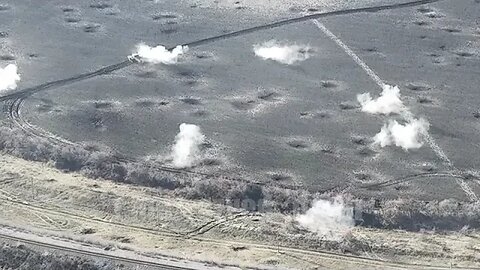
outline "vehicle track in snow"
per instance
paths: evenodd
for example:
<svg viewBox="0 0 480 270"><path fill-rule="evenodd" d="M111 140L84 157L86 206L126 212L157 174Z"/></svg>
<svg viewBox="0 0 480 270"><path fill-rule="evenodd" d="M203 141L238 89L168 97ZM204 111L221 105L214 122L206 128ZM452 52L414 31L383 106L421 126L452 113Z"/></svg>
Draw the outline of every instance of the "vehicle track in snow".
<svg viewBox="0 0 480 270"><path fill-rule="evenodd" d="M13 122L26 133L32 136L45 139L54 145L65 146L74 146L79 144L62 138L31 124L21 117L21 109L26 99L39 92L51 90L96 77L110 74L114 72L138 63L127 58L127 60L101 68L92 72L83 73L69 78L49 82L32 87L23 89L7 95L0 97L0 101L5 103L4 109L8 116ZM438 2L443 0L420 0L403 3L370 7L340 10L321 13L317 13L295 18L283 20L207 38L194 41L182 44L183 46L196 47L206 45L218 41L241 36L256 32L275 28L291 24L322 18L354 14L359 13L366 13L412 7ZM179 169L162 165L151 165L152 169L175 174L190 174L210 178L219 178L261 185L270 184L270 183L250 181L246 179L228 176L216 173L206 173L185 169ZM278 183L273 184L277 186L289 189L306 189L311 191L322 192L345 188L338 186L324 190L311 186L293 185ZM128 157L118 156L115 162L139 162L140 160Z"/></svg>

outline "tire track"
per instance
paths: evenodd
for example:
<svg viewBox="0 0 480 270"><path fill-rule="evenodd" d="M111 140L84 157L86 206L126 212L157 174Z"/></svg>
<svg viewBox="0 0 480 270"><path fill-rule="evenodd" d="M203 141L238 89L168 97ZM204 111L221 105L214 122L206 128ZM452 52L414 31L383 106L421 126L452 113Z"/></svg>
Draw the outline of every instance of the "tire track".
<svg viewBox="0 0 480 270"><path fill-rule="evenodd" d="M258 215L254 214L247 212L248 213L244 213L236 214L231 216L227 216L221 219L217 220L213 220L206 223L190 231L183 233L184 237L191 238L200 235L202 235L215 228L222 225L235 220L246 217L253 217Z"/></svg>
<svg viewBox="0 0 480 270"><path fill-rule="evenodd" d="M65 252L101 258L126 263L137 265L147 266L154 267L158 269L173 270L194 270L193 268L181 267L172 265L153 262L144 260L122 257L94 251L76 248L54 244L28 239L0 233L0 238L6 239L12 241L19 242L36 246L44 248L48 248Z"/></svg>
<svg viewBox="0 0 480 270"><path fill-rule="evenodd" d="M287 25L321 18L360 13L367 13L411 7L442 1L443 0L418 0L420 1L415 1L397 4L386 5L382 6L360 8L343 10L334 11L322 13L318 13L295 18L280 21L264 25L241 30L229 33L207 38L183 44L183 46L195 47L198 46L218 41L236 37L244 35L263 30L266 30L276 28Z"/></svg>
<svg viewBox="0 0 480 270"><path fill-rule="evenodd" d="M9 108L9 116L16 125L22 129L25 133L37 138L46 139L54 145L65 145L65 146L69 145L72 146L77 144L67 140L46 131L38 127L31 124L20 117L21 107L26 98L27 97L21 97L16 99L7 101L6 103Z"/></svg>
<svg viewBox="0 0 480 270"><path fill-rule="evenodd" d="M339 38L333 33L323 24L314 18L312 21L318 28L341 48L345 51L345 53L353 59L355 63L361 67L366 73L382 90L385 83L376 73L373 69L372 69L352 50ZM447 166L449 168L453 171L449 176L458 175L460 172L453 164L441 147L438 145L430 134L426 134L425 138L428 144L438 158L442 160ZM470 186L465 182L463 178L454 177L455 181L462 190L471 201L477 201L479 200L477 196ZM408 110L402 114L402 117L408 121L414 120L414 115Z"/></svg>
<svg viewBox="0 0 480 270"><path fill-rule="evenodd" d="M245 35L256 32L280 27L286 25L302 22L314 19L359 13L376 12L411 7L442 1L443 0L420 0L410 2L380 6L341 10L322 13L313 14L295 18L279 21L272 23L245 29L207 38L194 41L182 44L182 46L195 47L218 41ZM98 76L107 74L127 67L137 62L128 59L122 62L104 67L96 71L85 73L72 77L60 80L49 82L36 86L21 90L5 96L0 97L0 101L8 100L13 98L17 98L24 95L29 96L35 93L46 90L63 86L91 78ZM172 47L167 50L171 50L175 47Z"/></svg>
<svg viewBox="0 0 480 270"><path fill-rule="evenodd" d="M56 209L52 209L41 206L34 205L27 202L9 198L4 198L0 197L0 201L4 201L16 206L18 208L26 210L30 212L35 212L40 213L44 215L48 214L65 218L75 219L84 221L89 222L93 222L102 223L111 226L118 226L123 228L135 230L140 231L146 233L152 233L160 236L167 237L183 237L183 234L174 231L163 229L153 229L140 226L130 225L126 225L118 222L105 220L98 218L93 218L90 216L86 216L75 214L68 212Z"/></svg>
<svg viewBox="0 0 480 270"><path fill-rule="evenodd" d="M347 260L360 264L381 267L390 267L400 269L480 269L480 268L473 268L453 266L435 266L423 264L418 264L392 261L388 261L376 258L371 258L353 255L336 253L334 252L309 249L292 248L287 246L283 246L251 243L247 242L235 241L208 238L194 235L192 236L146 228L138 226L133 226L120 223L86 217L77 216L69 212L60 212L53 210L16 201L11 201L7 199L0 198L0 199L17 205L21 208L32 208L32 210L49 213L55 215L55 213L65 217L85 219L91 222L98 222L133 230L156 235L181 239L187 239L194 240L199 242L228 247L240 245L250 248L264 251L285 253L314 256L340 262ZM0 233L0 238L6 238L4 234ZM117 257L121 259L123 257Z"/></svg>
<svg viewBox="0 0 480 270"><path fill-rule="evenodd" d="M69 141L37 127L33 126L29 123L25 121L20 117L21 107L26 97L21 97L7 102L12 102L8 105L9 109L9 115L13 122L29 135L42 139L47 139L48 142L56 146L66 147L71 146L77 146L82 147L82 144ZM268 182L260 182L238 177L227 176L219 173L206 173L185 169L178 169L173 167L156 164L143 164L149 169L154 171L171 173L177 175L194 175L212 179L224 179L230 181L256 185L265 186L272 183ZM325 189L320 189L315 186L311 186L293 185L281 183L275 183L275 186L286 189L293 190L305 189L314 192L319 192L323 193L329 191L340 188L337 186ZM143 159L139 159L118 155L114 157L113 162L117 164L126 163L141 163Z"/></svg>
<svg viewBox="0 0 480 270"><path fill-rule="evenodd" d="M129 60L125 60L125 61L115 64L107 66L92 72L85 73L72 77L55 81L48 82L40 85L28 88L0 97L0 101L5 101L13 99L23 99L27 98L32 95L39 92L56 88L95 77L108 74L113 72L127 67L135 63Z"/></svg>
<svg viewBox="0 0 480 270"><path fill-rule="evenodd" d="M71 146L77 146L82 147L82 144L69 141L37 127L33 126L29 123L23 120L20 116L20 109L26 97L21 97L14 100L8 105L10 116L14 123L18 126L25 132L30 135L42 139L47 139L52 144L56 146L66 147ZM208 179L222 179L234 182L237 182L262 186L266 186L271 184L271 182L260 182L244 178L227 176L219 173L207 173L186 169L178 169L173 167L156 164L144 164L147 168L157 172L162 172L171 173L177 175L193 175L207 178ZM273 183L277 187L292 190L304 189L313 192L319 192L324 193L333 190L338 189L343 187L335 186L331 188L324 189L314 186L295 185L280 183ZM113 162L117 164L128 163L140 163L144 160L120 155L114 156Z"/></svg>
<svg viewBox="0 0 480 270"><path fill-rule="evenodd" d="M36 86L24 89L8 95L0 97L0 101L9 102L8 110L9 116L13 121L17 125L28 134L40 138L44 138L53 144L60 145L70 146L78 144L61 138L30 124L21 118L21 107L25 99L36 93L57 88L99 76L108 74L138 63L132 59L128 59L122 62L104 67L98 70L81 74L76 76L60 80L49 82ZM334 11L308 15L291 19L288 19L220 35L198 40L183 44L183 46L195 47L218 41L236 37L259 31L271 29L287 25L320 18L369 12L376 12L416 6L440 1L442 0L421 0L404 3L387 5ZM162 166L155 166L154 169L177 174L194 174L206 177L219 177L225 179L262 185L267 183L249 181L244 179L228 177L223 175L203 173L180 169ZM278 184L276 185L290 189L311 189L312 187ZM139 160L118 157L117 163L125 161L136 162ZM318 188L313 188L319 193Z"/></svg>
<svg viewBox="0 0 480 270"><path fill-rule="evenodd" d="M378 189L396 185L413 181L423 178L450 178L466 180L466 177L462 176L461 174L457 174L450 172L437 172L435 173L423 173L415 174L391 180L385 181L384 182L365 185L360 186L360 188L369 189Z"/></svg>

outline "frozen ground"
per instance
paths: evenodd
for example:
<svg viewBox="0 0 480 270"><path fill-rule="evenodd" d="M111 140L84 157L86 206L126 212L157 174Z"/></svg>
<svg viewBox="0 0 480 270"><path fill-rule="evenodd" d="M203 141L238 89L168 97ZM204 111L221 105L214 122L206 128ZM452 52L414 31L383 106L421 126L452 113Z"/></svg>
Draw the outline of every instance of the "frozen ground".
<svg viewBox="0 0 480 270"><path fill-rule="evenodd" d="M155 260L173 265L200 268L205 264L218 268L231 269L227 266L238 266L243 269L443 269L478 269L480 258L480 238L478 232L466 230L452 233L412 232L393 230L370 229L360 226L349 232L343 241L331 242L316 234L305 231L294 221L294 216L277 213L250 213L242 210L205 201L193 201L171 196L157 189L119 184L108 181L90 179L76 173L65 174L42 163L27 161L7 155L1 155L0 163L0 243L6 238L16 237L66 247L69 254L73 249L93 252L106 255L123 257L122 263L129 266L125 259ZM37 249L42 255L47 256L52 247L43 245ZM92 260L91 254L82 253L86 259ZM30 256L28 262L34 262L35 256ZM18 262L10 259L8 266ZM195 261L185 265L184 260Z"/></svg>
<svg viewBox="0 0 480 270"><path fill-rule="evenodd" d="M278 181L317 186L323 189L339 186L359 195L371 196L372 192L357 187L428 172L456 172L427 144L418 150L405 151L394 147L371 149L368 140L380 130L387 118L362 113L356 101L357 94L369 92L377 96L382 90L350 56L312 22L306 21L193 48L177 65L134 65L114 73L36 94L27 100L22 108L22 117L31 123L71 141L99 141L130 156L140 157L165 155L169 153L180 124L184 122L199 125L212 147L208 150L215 166L202 166L194 169L257 179L263 181L273 178ZM153 1L130 2L45 1L42 5L17 0L1 2L1 65L16 62L22 77L18 90L49 81L66 78L124 60L139 42L170 46L312 12L398 3L403 1L297 1L293 4L283 1ZM480 148L480 120L473 114L479 110L480 56L479 25L480 3L474 0L444 1L425 6L327 18L320 21L357 54L383 81L400 87L404 103L416 115L424 117L431 123L430 134L459 172L476 173ZM374 191L375 196L438 199L453 197L462 200L469 199L453 177L416 178L406 184L384 187ZM313 51L310 59L291 65L262 60L253 53L253 46L273 39L284 42L310 45ZM466 182L472 192L479 194L480 184L473 178Z"/></svg>

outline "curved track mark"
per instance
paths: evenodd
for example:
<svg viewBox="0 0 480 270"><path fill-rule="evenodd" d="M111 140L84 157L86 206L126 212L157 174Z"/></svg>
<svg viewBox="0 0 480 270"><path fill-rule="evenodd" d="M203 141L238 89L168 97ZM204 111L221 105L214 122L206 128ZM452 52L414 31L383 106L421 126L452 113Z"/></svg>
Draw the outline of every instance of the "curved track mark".
<svg viewBox="0 0 480 270"><path fill-rule="evenodd" d="M480 269L480 268L470 268L454 266L434 266L430 265L409 263L390 261L346 254L341 254L329 251L325 251L309 249L303 249L293 248L286 246L274 246L266 244L259 244L237 241L233 241L208 238L200 236L190 236L177 233L168 233L161 231L137 226L133 226L115 222L111 222L103 220L84 217L80 217L82 219L87 219L90 221L103 223L130 229L167 237L171 237L181 239L190 239L210 244L227 246L240 245L259 250L280 252L283 253L291 253L317 256L327 259L339 261L350 260L361 264L379 267L390 267L404 269ZM61 212L57 210L48 209L41 207L16 201L11 201L7 199L10 202L24 208L31 208L53 214L58 213L63 216L74 218L78 218L79 217L71 213ZM6 238L7 235L0 233L0 238ZM0 200L6 200L1 198L0 198Z"/></svg>
<svg viewBox="0 0 480 270"><path fill-rule="evenodd" d="M25 98L34 94L35 93L63 86L98 76L108 74L113 72L124 68L133 64L134 63L126 59L125 61L115 64L107 66L95 71L81 74L76 76L65 79L49 82L33 87L28 88L15 92L11 94L0 97L0 101L4 101L12 99Z"/></svg>
<svg viewBox="0 0 480 270"><path fill-rule="evenodd" d="M51 143L55 145L63 144L64 145L75 145L75 143L54 135L38 127L32 125L20 117L20 113L21 107L23 103L27 97L23 96L16 99L11 100L7 101L8 110L9 112L9 116L15 124L28 134L34 137L46 139Z"/></svg>
<svg viewBox="0 0 480 270"><path fill-rule="evenodd" d="M98 76L108 74L137 63L126 59L125 61L105 67L95 71L81 74L70 78L49 82L33 87L27 88L5 96L0 97L0 101L10 101L11 103L7 104L9 116L13 121L17 125L27 133L40 138L45 138L54 144L72 145L76 145L76 143L68 141L36 127L21 119L20 114L20 109L25 99L34 94L39 92L56 88ZM335 11L315 14L305 16L276 22L260 26L245 29L221 35L203 39L183 44L185 46L194 47L217 41L244 35L258 31L270 29L286 25L319 18L367 12L375 12L416 6L440 1L442 0L419 0L405 3L371 7ZM228 177L216 174L203 173L163 166L152 166L152 168L172 173L181 174L195 174L207 177L220 177L225 179L245 182L262 185L266 183L253 182L243 179ZM290 189L295 189L304 188L311 189L312 187L297 186L280 184L280 186ZM117 162L134 161L136 159L123 158L119 157ZM313 188L320 193L320 190Z"/></svg>

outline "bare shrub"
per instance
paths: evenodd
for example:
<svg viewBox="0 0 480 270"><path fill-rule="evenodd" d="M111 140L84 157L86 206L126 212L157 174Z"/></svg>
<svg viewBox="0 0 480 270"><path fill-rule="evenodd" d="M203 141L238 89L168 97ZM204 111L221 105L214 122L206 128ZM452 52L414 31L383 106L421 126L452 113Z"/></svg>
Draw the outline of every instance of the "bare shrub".
<svg viewBox="0 0 480 270"><path fill-rule="evenodd" d="M410 231L416 231L433 230L440 231L453 230L457 231L467 226L470 228L480 228L480 202L462 202L452 199L448 199L440 201L424 201L399 199L384 202L380 209L369 208L362 209L362 215L365 221L364 226L377 227L392 229L402 229ZM365 220L366 216L370 220Z"/></svg>
<svg viewBox="0 0 480 270"><path fill-rule="evenodd" d="M127 169L124 163L118 161L114 153L98 151L92 151L88 156L84 163L82 170L87 176L95 178L101 178L108 179L119 182L123 182L127 174Z"/></svg>
<svg viewBox="0 0 480 270"><path fill-rule="evenodd" d="M47 141L40 138L34 137L30 137L26 136L23 132L18 130L3 126L4 127L0 127L0 149L8 153L25 159L37 161L49 161L51 156L54 151L53 147L50 146Z"/></svg>
<svg viewBox="0 0 480 270"><path fill-rule="evenodd" d="M228 204L251 211L271 211L289 214L303 213L310 208L313 200L321 195L305 190L294 190L272 185L264 186L218 177L165 171L148 161L140 162L119 157L118 153L104 146L95 144L75 145L62 145L52 144L45 138L27 136L22 129L5 126L0 127L0 150L6 153L29 160L51 162L59 169L70 172L78 171L92 178L99 178L162 189L177 196L196 200L205 199L221 204ZM415 231L428 230L460 230L466 227L473 229L480 228L480 202L461 202L451 199L429 202L407 199L401 199L384 201L372 199L353 199L348 202L354 204L354 214L357 225L369 227L400 229ZM323 194L334 198L337 194Z"/></svg>
<svg viewBox="0 0 480 270"><path fill-rule="evenodd" d="M93 270L110 270L117 269L117 266L104 260L98 261L90 260L76 256L70 255L61 255L48 252L43 252L41 253L22 245L14 246L4 243L0 245L0 268L5 269L31 270L34 269L45 269L68 270L72 269Z"/></svg>
<svg viewBox="0 0 480 270"><path fill-rule="evenodd" d="M224 188L224 185L215 183L214 180L208 179L204 181L197 181L193 184L194 190L192 195L194 199L208 199L214 201L219 199L226 198L226 197L228 190Z"/></svg>
<svg viewBox="0 0 480 270"><path fill-rule="evenodd" d="M264 208L284 213L296 213L303 212L310 207L313 200L313 195L307 191L303 190L290 190L273 186L264 187L265 203Z"/></svg>
<svg viewBox="0 0 480 270"><path fill-rule="evenodd" d="M71 172L80 170L84 167L89 155L88 151L85 150L77 146L65 146L67 147L58 148L54 155L49 157L49 159L54 161L55 167L59 169Z"/></svg>
<svg viewBox="0 0 480 270"><path fill-rule="evenodd" d="M181 187L181 183L175 179L170 175L166 173L162 173L160 170L156 170L148 165L144 163L131 163L126 166L126 174L124 178L126 182L145 186L154 187L158 187L169 190L174 190L177 188Z"/></svg>

